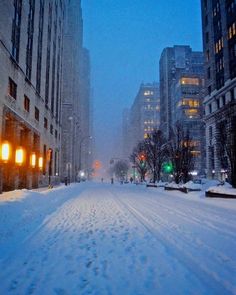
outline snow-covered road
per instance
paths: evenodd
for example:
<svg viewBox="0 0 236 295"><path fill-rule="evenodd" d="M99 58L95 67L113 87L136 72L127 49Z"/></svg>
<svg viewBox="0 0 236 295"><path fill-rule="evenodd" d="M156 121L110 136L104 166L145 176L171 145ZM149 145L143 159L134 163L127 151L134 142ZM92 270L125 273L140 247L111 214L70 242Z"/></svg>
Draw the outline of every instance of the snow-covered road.
<svg viewBox="0 0 236 295"><path fill-rule="evenodd" d="M148 189L142 186L128 185L92 184L79 184L44 192L28 192L23 199L0 202L0 294L100 294L130 294L134 295L169 294L236 294L236 200L217 200L191 199L191 194L182 197L174 193L167 193L160 189Z"/></svg>

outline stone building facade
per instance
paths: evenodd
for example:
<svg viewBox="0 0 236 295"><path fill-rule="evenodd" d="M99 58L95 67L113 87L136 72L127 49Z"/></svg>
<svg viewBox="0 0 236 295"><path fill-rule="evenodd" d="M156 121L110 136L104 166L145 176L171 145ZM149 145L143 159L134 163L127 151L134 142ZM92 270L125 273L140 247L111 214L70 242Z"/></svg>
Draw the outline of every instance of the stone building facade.
<svg viewBox="0 0 236 295"><path fill-rule="evenodd" d="M26 1L18 0L1 0L0 5L0 130L1 148L7 142L12 153L7 160L3 157L4 149L1 150L1 190L8 190L20 188L33 188L59 180L60 169L61 139L61 108L62 90L61 85L62 77L64 17L66 4L64 0L30 0ZM17 154L22 158L19 162L16 158Z"/></svg>
<svg viewBox="0 0 236 295"><path fill-rule="evenodd" d="M207 169L208 177L213 178L225 179L229 165L226 154L222 154L220 137L227 135L234 153L236 149L236 4L234 0L201 0L202 14L202 22L203 40L205 60L205 96L204 100L206 129L206 135ZM226 127L222 130L222 126ZM219 136L222 131L224 133Z"/></svg>

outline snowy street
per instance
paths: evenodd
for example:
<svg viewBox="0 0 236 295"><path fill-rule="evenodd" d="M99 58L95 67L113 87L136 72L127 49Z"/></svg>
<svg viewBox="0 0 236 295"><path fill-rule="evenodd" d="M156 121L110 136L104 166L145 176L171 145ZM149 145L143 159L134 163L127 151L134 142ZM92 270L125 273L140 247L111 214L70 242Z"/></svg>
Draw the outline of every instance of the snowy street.
<svg viewBox="0 0 236 295"><path fill-rule="evenodd" d="M194 193L185 194L173 192L166 192L161 188L155 189L142 186L99 183L81 183L66 187L62 186L51 190L33 191L20 191L4 194L0 199L0 294L80 294L116 294L148 295L155 294L236 294L236 200L205 199Z"/></svg>

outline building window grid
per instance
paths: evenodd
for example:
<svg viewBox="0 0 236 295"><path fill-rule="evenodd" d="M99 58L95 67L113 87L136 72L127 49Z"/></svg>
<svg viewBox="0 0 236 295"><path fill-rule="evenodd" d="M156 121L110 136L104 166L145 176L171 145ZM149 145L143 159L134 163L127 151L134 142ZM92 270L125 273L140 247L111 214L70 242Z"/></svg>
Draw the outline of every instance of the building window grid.
<svg viewBox="0 0 236 295"><path fill-rule="evenodd" d="M27 39L26 58L26 75L29 80L31 79L32 67L32 61L33 45L34 27L34 23L35 5L35 0L29 0L29 7L28 22L28 26L27 33L28 37Z"/></svg>
<svg viewBox="0 0 236 295"><path fill-rule="evenodd" d="M21 21L22 7L22 0L14 0L14 15L12 23L12 35L11 39L12 43L12 55L14 59L18 62L19 62L19 58L20 42Z"/></svg>
<svg viewBox="0 0 236 295"><path fill-rule="evenodd" d="M36 80L36 89L39 94L41 90L41 79L42 61L42 55L43 37L44 19L44 0L40 0L40 7L39 16L38 35L38 46L37 61Z"/></svg>
<svg viewBox="0 0 236 295"><path fill-rule="evenodd" d="M45 103L46 107L48 107L49 99L49 92L50 74L50 66L51 48L51 44L52 26L52 5L53 4L49 3L48 16L48 27L47 44L47 49L46 66L46 74L45 91Z"/></svg>
<svg viewBox="0 0 236 295"><path fill-rule="evenodd" d="M55 95L55 81L56 63L56 58L57 42L57 6L56 4L55 12L54 29L53 47L53 56L52 73L52 79L51 96L51 113L54 114Z"/></svg>

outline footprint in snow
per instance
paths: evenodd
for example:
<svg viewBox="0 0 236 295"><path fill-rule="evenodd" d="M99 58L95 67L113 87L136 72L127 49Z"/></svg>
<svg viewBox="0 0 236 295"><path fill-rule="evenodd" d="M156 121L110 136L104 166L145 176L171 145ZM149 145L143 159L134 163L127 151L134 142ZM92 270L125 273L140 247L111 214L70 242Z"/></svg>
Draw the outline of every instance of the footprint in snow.
<svg viewBox="0 0 236 295"><path fill-rule="evenodd" d="M91 267L92 263L92 261L88 261L86 264L86 267L89 268Z"/></svg>
<svg viewBox="0 0 236 295"><path fill-rule="evenodd" d="M141 255L143 256L139 256L141 257L139 258L141 263L144 264L148 263L147 262L147 257L145 255Z"/></svg>
<svg viewBox="0 0 236 295"><path fill-rule="evenodd" d="M12 291L16 289L18 285L18 281L17 280L13 280L13 282L12 280L9 288L9 291Z"/></svg>
<svg viewBox="0 0 236 295"><path fill-rule="evenodd" d="M67 291L61 288L54 288L54 293L57 295L66 295L67 293L65 292Z"/></svg>

